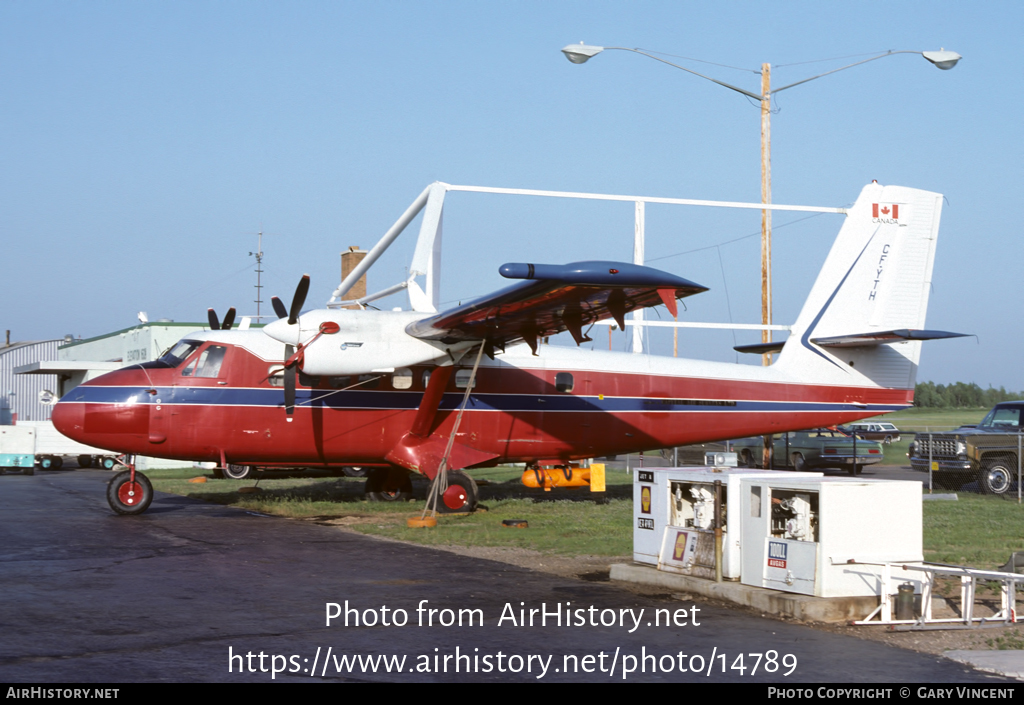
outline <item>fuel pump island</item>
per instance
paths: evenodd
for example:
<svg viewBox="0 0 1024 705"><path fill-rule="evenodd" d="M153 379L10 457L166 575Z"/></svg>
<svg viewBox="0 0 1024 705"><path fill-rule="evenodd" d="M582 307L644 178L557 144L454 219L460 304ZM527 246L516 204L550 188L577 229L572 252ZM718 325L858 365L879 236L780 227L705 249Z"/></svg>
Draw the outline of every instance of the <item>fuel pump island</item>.
<svg viewBox="0 0 1024 705"><path fill-rule="evenodd" d="M919 482L830 477L818 473L758 470L732 467L639 468L634 474L633 565L613 565L612 579L652 583L728 600L800 619L836 622L863 619L879 607L880 596L899 585L918 594L927 588L928 574L923 571L921 486Z"/></svg>

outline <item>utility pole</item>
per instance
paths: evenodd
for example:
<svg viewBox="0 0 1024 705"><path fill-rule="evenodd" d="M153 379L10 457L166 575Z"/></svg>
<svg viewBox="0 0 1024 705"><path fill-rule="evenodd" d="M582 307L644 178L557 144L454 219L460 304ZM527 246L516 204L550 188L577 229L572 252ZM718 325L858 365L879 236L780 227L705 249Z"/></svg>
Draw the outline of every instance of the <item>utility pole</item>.
<svg viewBox="0 0 1024 705"><path fill-rule="evenodd" d="M254 286L257 290L257 298L255 302L257 305L257 313L256 318L258 322L261 318L260 313L260 307L262 302L261 295L261 276L263 272L261 267L263 258L262 243L262 228L258 234L258 248L256 252L249 251L249 255L255 257L256 261L257 284Z"/></svg>

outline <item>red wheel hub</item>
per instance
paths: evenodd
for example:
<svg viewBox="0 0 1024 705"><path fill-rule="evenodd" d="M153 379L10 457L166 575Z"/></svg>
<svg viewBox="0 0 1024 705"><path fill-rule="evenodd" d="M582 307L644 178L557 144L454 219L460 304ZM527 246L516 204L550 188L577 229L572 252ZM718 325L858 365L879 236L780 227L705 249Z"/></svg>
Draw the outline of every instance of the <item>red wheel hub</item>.
<svg viewBox="0 0 1024 705"><path fill-rule="evenodd" d="M142 501L143 495L143 490L141 484L137 482L126 481L118 489L118 499L123 505L133 506Z"/></svg>
<svg viewBox="0 0 1024 705"><path fill-rule="evenodd" d="M468 498L465 489L458 485L451 485L446 490L442 497L444 504L450 509L460 509L466 505Z"/></svg>

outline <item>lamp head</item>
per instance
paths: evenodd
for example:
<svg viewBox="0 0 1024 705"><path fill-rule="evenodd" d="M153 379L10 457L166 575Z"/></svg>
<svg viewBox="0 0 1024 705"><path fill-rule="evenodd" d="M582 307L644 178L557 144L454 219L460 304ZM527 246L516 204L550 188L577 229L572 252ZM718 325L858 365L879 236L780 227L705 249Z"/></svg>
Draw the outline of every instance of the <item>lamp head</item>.
<svg viewBox="0 0 1024 705"><path fill-rule="evenodd" d="M922 56L940 69L947 70L953 68L962 57L957 53L952 51L948 51L943 48L938 51L926 51L922 52Z"/></svg>
<svg viewBox="0 0 1024 705"><path fill-rule="evenodd" d="M586 45L580 41L580 44L572 45L567 46L561 50L569 61L576 64L582 64L595 55L603 51L605 47Z"/></svg>

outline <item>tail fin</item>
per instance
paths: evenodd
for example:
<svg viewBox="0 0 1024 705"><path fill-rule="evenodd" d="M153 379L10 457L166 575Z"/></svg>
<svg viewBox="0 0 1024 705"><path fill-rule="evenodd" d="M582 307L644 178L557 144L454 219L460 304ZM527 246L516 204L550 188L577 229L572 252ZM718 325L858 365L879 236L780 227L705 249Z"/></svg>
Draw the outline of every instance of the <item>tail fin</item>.
<svg viewBox="0 0 1024 705"><path fill-rule="evenodd" d="M776 364L780 372L793 371L824 384L914 389L921 343L918 339L892 343L843 347L815 344L819 340L924 327L942 204L942 194L874 183L865 187L847 217Z"/></svg>

